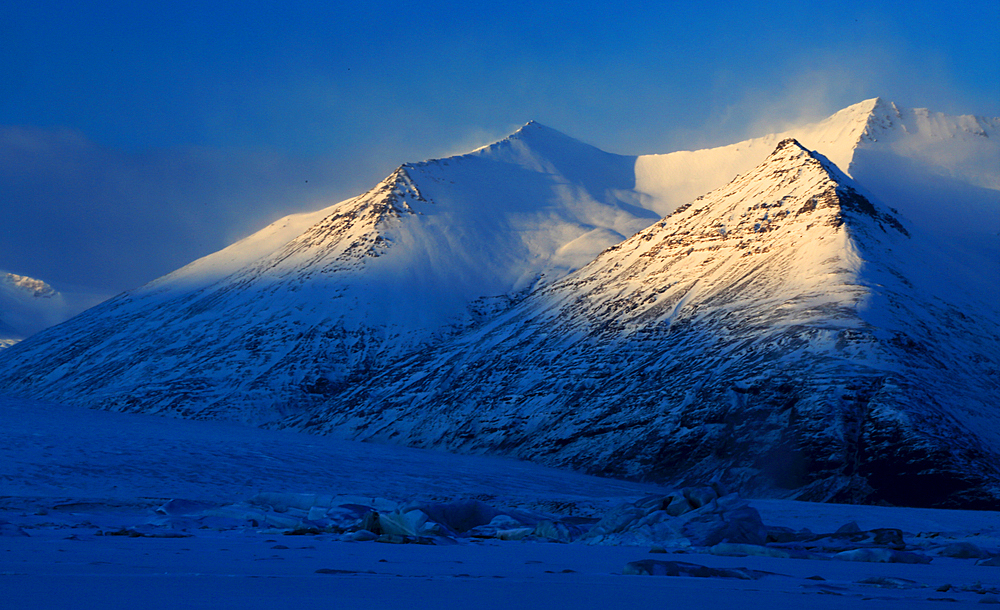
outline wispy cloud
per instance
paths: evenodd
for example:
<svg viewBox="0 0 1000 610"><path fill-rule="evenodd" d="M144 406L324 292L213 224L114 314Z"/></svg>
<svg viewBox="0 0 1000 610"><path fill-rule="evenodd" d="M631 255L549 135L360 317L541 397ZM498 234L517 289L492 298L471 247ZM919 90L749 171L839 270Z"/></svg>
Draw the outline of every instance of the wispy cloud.
<svg viewBox="0 0 1000 610"><path fill-rule="evenodd" d="M709 101L711 107L703 120L691 126L679 125L672 133L672 140L685 142L688 148L722 145L761 135L783 131L795 126L820 120L841 109L866 99L882 97L906 107L926 107L949 113L979 113L991 111L962 105L963 100L956 101L954 77L946 62L931 50L916 49L886 31L877 42L866 41L829 49L813 49L810 53L778 58L783 68L756 84L741 75L722 69L716 72Z"/></svg>
<svg viewBox="0 0 1000 610"><path fill-rule="evenodd" d="M0 194L4 218L0 226L0 268L52 282L111 292L134 287L220 248L286 214L317 208L358 193L357 179L343 166L321 159L295 159L264 151L227 151L191 147L130 153L99 146L75 130L0 126Z"/></svg>

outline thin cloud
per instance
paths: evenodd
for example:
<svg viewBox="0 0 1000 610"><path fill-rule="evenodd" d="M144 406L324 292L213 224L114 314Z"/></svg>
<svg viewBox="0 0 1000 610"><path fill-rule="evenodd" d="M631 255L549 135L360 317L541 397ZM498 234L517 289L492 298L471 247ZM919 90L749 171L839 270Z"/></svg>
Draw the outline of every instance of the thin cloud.
<svg viewBox="0 0 1000 610"><path fill-rule="evenodd" d="M286 214L319 208L355 194L343 186L354 183L347 168L323 159L298 160L263 151L225 151L192 147L128 153L99 146L75 130L0 126L0 192L3 198L4 221L0 227L0 268L57 284L71 284L105 293L135 287L223 247Z"/></svg>

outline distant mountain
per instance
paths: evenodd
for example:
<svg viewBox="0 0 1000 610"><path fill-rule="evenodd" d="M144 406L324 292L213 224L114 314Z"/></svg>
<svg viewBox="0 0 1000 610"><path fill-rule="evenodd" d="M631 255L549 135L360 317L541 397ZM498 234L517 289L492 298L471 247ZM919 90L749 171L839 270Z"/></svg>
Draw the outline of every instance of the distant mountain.
<svg viewBox="0 0 1000 610"><path fill-rule="evenodd" d="M787 139L760 166L607 251L582 270L538 290L512 308L471 331L398 362L339 396L322 412L305 414L288 423L331 433L468 452L501 451L524 458L618 476L697 482L717 477L750 493L789 493L805 499L994 507L1000 495L1000 416L994 405L1000 390L1000 318L996 305L952 277L950 262L909 231L898 213L866 199L860 186L820 156Z"/></svg>
<svg viewBox="0 0 1000 610"><path fill-rule="evenodd" d="M0 349L8 347L43 329L63 321L100 301L98 298L76 293L61 293L43 281L25 276L0 271Z"/></svg>
<svg viewBox="0 0 1000 610"><path fill-rule="evenodd" d="M0 391L87 406L307 428L335 434L468 451L505 453L597 472L661 480L719 477L746 491L817 499L976 506L996 505L1000 424L994 408L1000 358L1000 119L942 116L869 99L816 124L716 149L645 156L611 155L533 122L493 145L457 157L404 165L369 192L314 213L289 217L221 251L32 337L0 353Z"/></svg>

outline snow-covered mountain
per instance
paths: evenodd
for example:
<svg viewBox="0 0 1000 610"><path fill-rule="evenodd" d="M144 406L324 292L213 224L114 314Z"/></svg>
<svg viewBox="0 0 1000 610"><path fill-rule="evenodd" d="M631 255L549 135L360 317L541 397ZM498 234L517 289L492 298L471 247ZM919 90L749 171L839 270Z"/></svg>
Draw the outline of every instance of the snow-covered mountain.
<svg viewBox="0 0 1000 610"><path fill-rule="evenodd" d="M292 423L367 438L472 452L502 450L524 458L619 476L698 481L722 475L727 482L753 491L791 489L806 499L991 505L1000 495L1000 415L994 405L1000 389L1000 321L995 304L950 277L952 262L926 250L895 212L870 201L856 183L823 158L789 139L758 167L607 251L584 269L540 290L493 320L434 349L417 353L341 396L321 414L311 413Z"/></svg>
<svg viewBox="0 0 1000 610"><path fill-rule="evenodd" d="M368 193L311 214L288 217L242 241L14 346L0 355L0 387L6 392L89 406L302 427L329 433L478 452L500 452L591 471L662 480L720 475L745 490L814 498L909 503L990 504L1000 496L996 469L1000 426L992 398L997 395L1000 282L1000 120L939 115L869 99L816 124L716 149L634 157L607 154L533 122L498 143L458 157L404 165Z"/></svg>
<svg viewBox="0 0 1000 610"><path fill-rule="evenodd" d="M111 408L150 410L197 417L224 417L260 423L315 404L331 393L355 383L400 355L478 321L518 296L585 264L603 250L657 220L657 214L636 205L632 171L634 158L609 154L531 122L510 137L464 156L403 166L369 192L320 211L283 219L238 243L113 300L19 347L3 366L4 385L12 391L72 398L71 402Z"/></svg>

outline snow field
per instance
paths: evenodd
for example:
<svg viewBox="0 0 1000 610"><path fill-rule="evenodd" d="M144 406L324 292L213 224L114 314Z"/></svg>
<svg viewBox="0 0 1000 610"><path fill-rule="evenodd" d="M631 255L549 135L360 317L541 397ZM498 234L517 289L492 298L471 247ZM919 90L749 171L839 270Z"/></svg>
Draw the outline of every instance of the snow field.
<svg viewBox="0 0 1000 610"><path fill-rule="evenodd" d="M171 499L183 510L240 504L260 492L333 494L387 508L395 501L477 498L489 504L565 517L606 514L609 509L667 489L592 477L515 461L358 443L285 431L260 430L222 422L198 422L90 410L3 397L0 402L0 551L1 606L15 608L264 608L334 604L337 608L367 608L388 605L416 608L478 607L482 608L625 607L655 603L680 603L706 608L730 608L735 600L745 607L875 608L940 607L941 598L967 603L992 600L1000 586L1000 569L938 554L948 543L967 542L1000 552L1000 515L982 512L829 505L773 500L752 501L767 525L829 533L853 520L863 529L902 528L909 548L933 559L925 565L715 555L707 548L667 548L650 554L651 546L594 546L577 543L456 538L453 544L392 544L346 541L337 533L290 535L292 529L208 518L194 525L156 511ZM714 568L745 568L772 573L757 580L623 575L627 563L646 559L689 563Z"/></svg>

